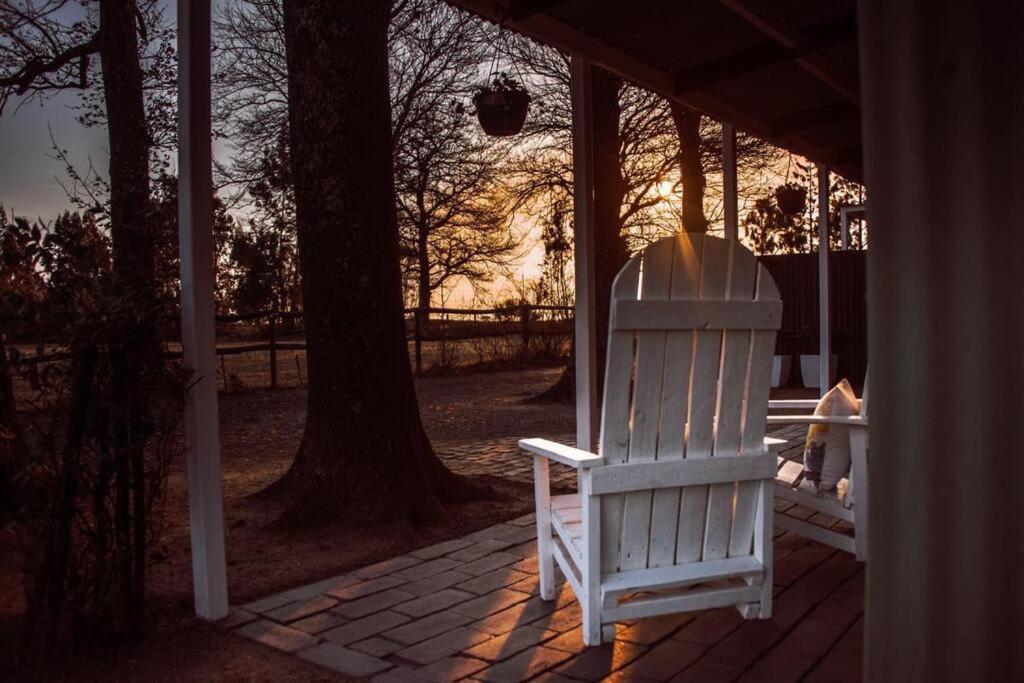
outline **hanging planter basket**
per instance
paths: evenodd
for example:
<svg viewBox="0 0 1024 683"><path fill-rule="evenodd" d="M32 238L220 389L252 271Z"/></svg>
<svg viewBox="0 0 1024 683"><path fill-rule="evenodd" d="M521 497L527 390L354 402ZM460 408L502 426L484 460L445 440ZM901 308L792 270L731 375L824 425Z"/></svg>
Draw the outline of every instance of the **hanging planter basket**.
<svg viewBox="0 0 1024 683"><path fill-rule="evenodd" d="M776 202L780 210L787 216L796 216L802 214L806 208L807 193L806 188L794 183L787 183L777 187L774 193Z"/></svg>
<svg viewBox="0 0 1024 683"><path fill-rule="evenodd" d="M497 74L491 83L478 87L472 99L479 122L486 134L496 137L509 137L520 133L527 117L531 97L520 83L503 74Z"/></svg>

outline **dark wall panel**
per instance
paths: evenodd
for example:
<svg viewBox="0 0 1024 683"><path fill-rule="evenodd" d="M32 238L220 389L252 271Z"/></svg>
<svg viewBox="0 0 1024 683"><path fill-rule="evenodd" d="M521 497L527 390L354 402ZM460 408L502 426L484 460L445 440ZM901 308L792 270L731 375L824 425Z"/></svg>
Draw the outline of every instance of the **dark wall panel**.
<svg viewBox="0 0 1024 683"><path fill-rule="evenodd" d="M843 251L831 253L829 258L831 318L831 334L833 353L838 355L837 377L849 379L857 391L861 390L867 366L867 280L866 251ZM818 254L792 254L759 257L772 275L780 291L784 305L783 321L777 344L777 353L794 355L793 369L790 375L790 384L800 384L798 353L818 353Z"/></svg>

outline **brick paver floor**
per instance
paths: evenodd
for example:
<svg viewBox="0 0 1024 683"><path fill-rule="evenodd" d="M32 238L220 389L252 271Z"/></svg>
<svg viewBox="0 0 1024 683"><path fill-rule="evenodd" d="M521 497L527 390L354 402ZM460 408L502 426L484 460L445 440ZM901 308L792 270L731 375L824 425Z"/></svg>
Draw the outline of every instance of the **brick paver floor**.
<svg viewBox="0 0 1024 683"><path fill-rule="evenodd" d="M619 623L615 643L584 649L581 638L579 605L564 582L555 600L546 603L538 597L534 517L529 515L336 577L331 577L236 607L221 624L239 634L347 676L381 681L518 680L757 681L860 681L864 567L850 555L788 533L775 536L774 579L776 596L772 619L744 621L733 607ZM446 449L441 456L458 471L530 479L529 459L519 454L513 439ZM785 456L797 455L804 432L798 427L774 433L793 441ZM555 472L558 485L574 487L574 472L566 468Z"/></svg>

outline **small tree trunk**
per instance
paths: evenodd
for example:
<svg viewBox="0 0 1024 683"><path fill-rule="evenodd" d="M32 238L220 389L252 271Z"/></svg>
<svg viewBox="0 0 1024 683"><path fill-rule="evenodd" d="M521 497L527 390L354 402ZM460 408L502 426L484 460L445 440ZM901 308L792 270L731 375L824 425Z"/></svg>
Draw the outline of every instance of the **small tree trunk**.
<svg viewBox="0 0 1024 683"><path fill-rule="evenodd" d="M0 523L8 513L12 513L19 509L20 498L17 487L14 483L15 478L24 465L20 430L16 420L15 399L5 336L0 331Z"/></svg>
<svg viewBox="0 0 1024 683"><path fill-rule="evenodd" d="M289 117L299 253L306 324L309 383L306 424L298 454L282 484L289 497L285 520L303 523L331 520L376 521L403 515L422 523L439 518L442 503L476 498L489 493L448 471L436 457L421 423L405 338L391 148L387 37L390 3L377 0L284 0L284 16L290 105Z"/></svg>
<svg viewBox="0 0 1024 683"><path fill-rule="evenodd" d="M162 363L156 329L157 300L154 282L154 230L149 181L149 134L145 116L142 72L138 57L136 2L121 0L100 1L100 48L110 153L110 191L113 287L127 304L122 333L111 345L116 486L116 531L122 586L122 602L127 631L141 636L145 587L146 489L144 458L148 438L146 381L147 371Z"/></svg>
<svg viewBox="0 0 1024 683"><path fill-rule="evenodd" d="M422 373L422 336L427 330L430 318L429 310L431 303L430 268L428 245L428 239L429 233L425 219L421 219L417 225L417 247L416 251L417 263L417 311L414 317L415 355L416 373Z"/></svg>
<svg viewBox="0 0 1024 683"><path fill-rule="evenodd" d="M418 307L425 310L431 306L430 259L428 246L429 230L426 219L421 211L421 217L417 224L417 244L416 248L417 268L417 287Z"/></svg>
<svg viewBox="0 0 1024 683"><path fill-rule="evenodd" d="M682 188L682 223L684 231L707 233L708 223L704 210L704 199L706 184L701 161L700 138L701 113L677 103L671 102L671 114L678 135L680 148L679 163Z"/></svg>

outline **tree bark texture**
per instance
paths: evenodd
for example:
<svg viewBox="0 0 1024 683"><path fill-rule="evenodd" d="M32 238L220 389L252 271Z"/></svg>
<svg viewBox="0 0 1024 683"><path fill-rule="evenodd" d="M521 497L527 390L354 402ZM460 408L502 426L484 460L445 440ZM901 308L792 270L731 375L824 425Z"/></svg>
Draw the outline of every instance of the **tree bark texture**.
<svg viewBox="0 0 1024 683"><path fill-rule="evenodd" d="M157 312L154 277L154 225L149 182L149 136L144 107L143 75L138 56L137 23L139 19L136 3L123 0L102 0L100 7L100 51L110 154L110 210L112 253L113 294L122 307L121 328L111 342L115 484L115 524L122 607L128 629L142 635L146 542L146 507L145 450L149 435L146 386L147 371L162 364L156 328Z"/></svg>
<svg viewBox="0 0 1024 683"><path fill-rule="evenodd" d="M708 229L708 221L704 211L704 199L706 184L702 165L700 148L701 142L700 134L701 114L696 111L678 103L671 102L671 114L679 138L680 152L679 164L682 189L682 223L684 231L706 233Z"/></svg>
<svg viewBox="0 0 1024 683"><path fill-rule="evenodd" d="M284 13L290 106L289 117L299 253L305 314L309 376L305 432L296 458L281 484L289 496L284 521L308 523L342 519L359 523L404 516L427 523L441 515L441 503L474 499L488 492L449 472L435 456L421 423L405 337L391 147L387 38L390 3L379 0L285 0Z"/></svg>

